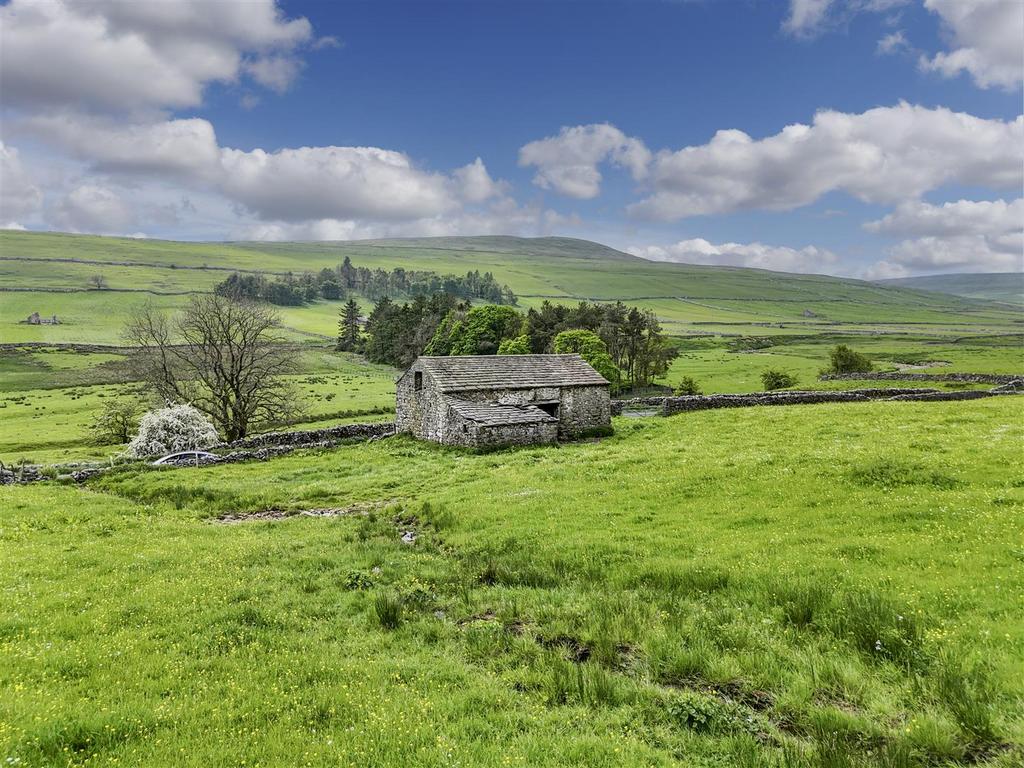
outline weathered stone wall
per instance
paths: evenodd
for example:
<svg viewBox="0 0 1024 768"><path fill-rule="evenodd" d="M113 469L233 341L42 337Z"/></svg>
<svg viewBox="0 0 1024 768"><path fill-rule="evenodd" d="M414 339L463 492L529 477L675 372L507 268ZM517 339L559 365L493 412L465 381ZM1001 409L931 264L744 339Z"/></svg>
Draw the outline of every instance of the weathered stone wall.
<svg viewBox="0 0 1024 768"><path fill-rule="evenodd" d="M561 387L559 415L559 438L570 439L591 430L611 427L611 406L608 386Z"/></svg>
<svg viewBox="0 0 1024 768"><path fill-rule="evenodd" d="M389 437L395 433L394 423L389 422L339 425L335 427L318 430L267 433L220 445L216 450L225 451L196 461L193 457L161 465L167 468L200 466L256 460L265 460L300 449L331 447L352 440L370 441ZM81 482L110 470L110 464L78 463L45 467L32 464L8 466L0 465L0 485L35 482L53 479L63 481Z"/></svg>
<svg viewBox="0 0 1024 768"><path fill-rule="evenodd" d="M471 402L498 403L512 405L521 405L534 403L555 402L560 400L559 388L554 387L540 388L502 389L480 390L471 390L452 393L452 397Z"/></svg>
<svg viewBox="0 0 1024 768"><path fill-rule="evenodd" d="M492 425L478 425L472 431L473 447L480 449L496 448L505 446L547 444L556 442L559 437L559 430L558 423L550 421L530 424Z"/></svg>
<svg viewBox="0 0 1024 768"><path fill-rule="evenodd" d="M681 410L699 410L713 408L781 404L794 404L804 402L824 402L866 399L916 400L948 400L973 399L991 394L1010 394L1021 391L1012 386L1002 386L989 391L970 391L948 392L930 388L864 388L831 392L817 391L794 391L678 397L650 397L611 401L612 414L617 416L626 411L656 408L663 409L667 401L687 403L685 407L669 406Z"/></svg>
<svg viewBox="0 0 1024 768"><path fill-rule="evenodd" d="M620 415L626 409L660 407L663 415L692 411L723 408L807 404L833 402L860 402L872 400L922 401L967 400L1013 393L975 390L949 392L925 388L868 388L866 389L827 391L790 391L737 394L703 395L674 397L655 397L613 402L614 415Z"/></svg>
<svg viewBox="0 0 1024 768"><path fill-rule="evenodd" d="M465 401L510 404L522 404L558 402L558 435L560 439L570 439L591 430L609 427L611 422L611 407L608 386L591 386L480 390L449 393L454 397ZM518 439L512 444L524 444L522 439Z"/></svg>
<svg viewBox="0 0 1024 768"><path fill-rule="evenodd" d="M437 391L430 376L418 366L414 365L398 381L396 387L396 430L400 433L410 433L422 439L442 441L445 433L448 408L441 393ZM415 372L423 373L422 387L419 391L415 387Z"/></svg>
<svg viewBox="0 0 1024 768"><path fill-rule="evenodd" d="M231 443L223 444L221 448L248 449L272 446L301 445L350 439L368 439L387 436L395 433L395 424L391 422L382 422L378 423L362 423L348 424L317 430L289 431L258 434Z"/></svg>
<svg viewBox="0 0 1024 768"><path fill-rule="evenodd" d="M936 374L904 372L868 372L864 373L820 374L819 380L887 380L908 381L953 382L973 384L1005 384L1024 379L1024 374L945 373Z"/></svg>

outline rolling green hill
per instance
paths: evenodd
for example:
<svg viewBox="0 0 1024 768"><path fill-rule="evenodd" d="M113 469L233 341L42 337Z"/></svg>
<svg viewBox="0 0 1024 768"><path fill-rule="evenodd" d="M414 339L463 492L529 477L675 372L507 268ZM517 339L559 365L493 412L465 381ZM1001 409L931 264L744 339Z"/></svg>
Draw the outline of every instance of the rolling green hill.
<svg viewBox="0 0 1024 768"><path fill-rule="evenodd" d="M169 307L181 303L189 292L209 290L234 269L277 274L334 267L348 255L357 266L426 269L442 273L462 273L474 269L489 271L518 294L522 307L537 306L546 299L567 303L581 300L622 301L654 310L670 333L799 334L841 330L855 333L924 331L953 337L1012 330L1021 316L1011 308L973 299L829 276L780 273L750 269L650 262L595 243L565 238L480 237L308 243L198 243L7 231L0 235L0 342L32 341L98 343L115 341L121 318L130 307L150 297ZM303 308L283 310L285 324L296 337L330 337L336 328L337 302L320 302ZM59 327L30 327L16 322L34 311L66 319ZM90 276L104 275L108 290L88 290Z"/></svg>
<svg viewBox="0 0 1024 768"><path fill-rule="evenodd" d="M960 296L1024 305L1024 273L981 273L932 275L884 280L876 281L883 285L924 290Z"/></svg>

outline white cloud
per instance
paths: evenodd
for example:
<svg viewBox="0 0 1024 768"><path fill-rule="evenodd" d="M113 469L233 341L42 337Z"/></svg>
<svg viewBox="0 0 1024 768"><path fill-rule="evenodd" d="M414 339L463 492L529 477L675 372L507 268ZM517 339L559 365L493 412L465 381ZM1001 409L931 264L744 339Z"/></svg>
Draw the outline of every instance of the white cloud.
<svg viewBox="0 0 1024 768"><path fill-rule="evenodd" d="M294 56L288 55L275 55L257 58L245 63L245 70L259 83L279 93L285 92L296 78L302 67L302 62Z"/></svg>
<svg viewBox="0 0 1024 768"><path fill-rule="evenodd" d="M90 163L96 172L130 174L192 179L214 179L218 177L221 151L212 124L203 119L195 118L146 123L129 123L107 118L64 113L33 118L15 124L15 130L47 141Z"/></svg>
<svg viewBox="0 0 1024 768"><path fill-rule="evenodd" d="M18 221L33 217L40 209L43 198L42 192L29 176L23 166L17 149L0 141L0 220L6 229L21 229L25 227Z"/></svg>
<svg viewBox="0 0 1024 768"><path fill-rule="evenodd" d="M131 206L118 194L111 189L91 184L84 184L71 191L57 206L51 221L64 231L106 234L122 233L134 228L136 224L135 214Z"/></svg>
<svg viewBox="0 0 1024 768"><path fill-rule="evenodd" d="M983 88L998 86L1008 89L1017 88L1024 80L1024 5L1018 0L925 0L925 6L939 16L951 40L952 51L938 53L931 58L921 56L920 67L927 71L935 71L952 78L962 72L969 73L977 85Z"/></svg>
<svg viewBox="0 0 1024 768"><path fill-rule="evenodd" d="M404 153L372 147L342 147L329 146L285 149L270 153L257 149L248 152L226 148L221 150L219 188L229 197L264 219L277 219L294 222L327 218L411 219L440 214L456 207L445 176L417 169Z"/></svg>
<svg viewBox="0 0 1024 768"><path fill-rule="evenodd" d="M904 50L909 50L910 46L902 30L897 31L886 35L877 42L876 52L880 55L891 55Z"/></svg>
<svg viewBox="0 0 1024 768"><path fill-rule="evenodd" d="M1001 200L979 201L962 200L935 205L919 201L914 201L902 204L892 213L878 220L866 223L863 228L869 232L905 236L933 235L938 236L963 235L984 235L998 236L1010 232L1024 230L1024 198L1009 202Z"/></svg>
<svg viewBox="0 0 1024 768"><path fill-rule="evenodd" d="M246 151L220 146L211 123L199 118L121 125L107 118L67 114L24 121L17 128L51 143L86 163L87 189L71 196L52 215L54 225L76 231L127 232L128 212L118 210L113 199L98 192L119 185L147 185L167 183L221 197L238 208L233 235L263 239L329 239L440 234L541 233L567 222L539 206L520 206L508 195L509 183L491 176L481 158L445 174L419 168L404 153L373 147L308 147ZM134 226L152 228L152 217L163 212L165 205L131 208ZM182 208L181 214L195 214Z"/></svg>
<svg viewBox="0 0 1024 768"><path fill-rule="evenodd" d="M278 89L294 76L286 64L292 51L311 40L312 29L306 18L284 20L274 0L179 0L159 2L123 2L119 0L14 0L0 8L0 83L6 105L33 108L52 106L90 110L136 111L197 106L208 82L234 82L242 72L247 56L253 55L246 68L258 81Z"/></svg>
<svg viewBox="0 0 1024 768"><path fill-rule="evenodd" d="M545 189L552 189L564 195L579 199L589 199L598 196L602 177L597 165L606 162L628 170L636 180L645 177L651 154L642 141L625 135L620 129L608 124L593 124L583 126L563 127L558 135L531 142L522 147L519 152L519 166L536 166L538 170L533 180L535 184Z"/></svg>
<svg viewBox="0 0 1024 768"><path fill-rule="evenodd" d="M360 220L325 219L292 223L279 221L246 223L236 228L231 239L276 241L295 240L342 240L405 237L421 237L498 234L532 236L548 235L562 227L579 224L578 220L535 205L521 206L509 197L502 197L485 208L464 210L449 214L406 221L388 222L371 222Z"/></svg>
<svg viewBox="0 0 1024 768"><path fill-rule="evenodd" d="M806 35L815 33L821 27L825 20L832 0L791 0L789 14L783 23L783 30L793 35Z"/></svg>
<svg viewBox="0 0 1024 768"><path fill-rule="evenodd" d="M702 238L694 238L663 246L652 245L627 247L627 252L648 260L695 264L722 265L755 268L786 272L823 273L833 270L839 261L838 256L830 251L812 246L796 249L788 247L768 245L757 242L747 244L737 243L714 244Z"/></svg>
<svg viewBox="0 0 1024 768"><path fill-rule="evenodd" d="M973 201L963 200L937 205L920 202L905 203L884 218L864 224L866 230L876 233L909 237L887 250L885 259L868 270L869 278L898 277L914 273L944 271L1024 271L1024 198L1009 202L1003 200L987 201Z"/></svg>
<svg viewBox="0 0 1024 768"><path fill-rule="evenodd" d="M457 192L463 199L471 203L479 203L506 193L509 185L502 181L495 181L489 174L481 158L477 157L474 162L455 170L452 174L456 182Z"/></svg>
<svg viewBox="0 0 1024 768"><path fill-rule="evenodd" d="M910 0L842 0L838 3L834 0L789 0L789 12L782 25L782 31L797 37L814 37L827 28L846 21L859 13L884 13L905 4Z"/></svg>
<svg viewBox="0 0 1024 768"><path fill-rule="evenodd" d="M757 141L740 130L719 130L709 143L676 151L662 151L655 156L649 178L654 193L629 208L638 217L661 220L747 209L787 210L811 203L830 191L843 191L869 203L895 204L950 183L1002 188L1020 188L1024 161L1024 117L1009 121L983 119L942 108L933 109L902 103L854 114L825 110L816 114L812 125L795 124L786 127L779 133Z"/></svg>

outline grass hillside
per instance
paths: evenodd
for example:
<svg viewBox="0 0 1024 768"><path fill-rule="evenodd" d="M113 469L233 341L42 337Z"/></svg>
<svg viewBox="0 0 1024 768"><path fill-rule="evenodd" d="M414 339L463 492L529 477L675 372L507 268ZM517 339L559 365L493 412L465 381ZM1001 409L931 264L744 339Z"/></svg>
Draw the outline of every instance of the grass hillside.
<svg viewBox="0 0 1024 768"><path fill-rule="evenodd" d="M876 281L883 285L924 290L974 298L1024 305L1024 273L986 273L935 275L892 279Z"/></svg>
<svg viewBox="0 0 1024 768"><path fill-rule="evenodd" d="M860 333L922 331L957 336L1011 329L1020 318L1017 312L976 300L826 276L775 273L760 270L648 262L597 244L563 238L449 238L329 243L192 243L5 231L0 238L0 341L112 342L119 318L134 304L152 297L169 306L180 302L189 291L207 291L231 271L299 272L337 266L347 255L359 266L414 268L461 274L474 269L491 272L519 295L522 307L537 306L543 301L619 300L653 309L670 333L802 333L841 328ZM287 309L285 321L296 337L334 335L338 306L336 302L321 302L298 310ZM66 317L66 325L54 328L30 328L16 323L33 311ZM103 274L110 290L88 291L89 277Z"/></svg>
<svg viewBox="0 0 1024 768"><path fill-rule="evenodd" d="M881 403L721 410L655 420L616 419L616 435L606 440L477 455L403 438L290 455L267 462L182 470L126 469L79 488L51 484L0 489L0 753L13 765L667 766L760 768L1018 766L1022 758L1024 681L1024 580L1022 422L1015 397L962 403ZM326 508L344 510L340 515L218 524L218 516Z"/></svg>

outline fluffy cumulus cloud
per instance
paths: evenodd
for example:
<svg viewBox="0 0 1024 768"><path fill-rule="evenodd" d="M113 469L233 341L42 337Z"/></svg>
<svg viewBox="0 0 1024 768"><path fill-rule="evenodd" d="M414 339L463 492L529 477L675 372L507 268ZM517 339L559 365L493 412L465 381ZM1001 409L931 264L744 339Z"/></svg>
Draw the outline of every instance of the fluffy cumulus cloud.
<svg viewBox="0 0 1024 768"><path fill-rule="evenodd" d="M585 126L563 127L558 135L531 142L519 150L519 165L526 167L532 166L538 168L533 182L544 189L552 189L564 195L579 199L590 199L599 195L602 176L597 166L606 162L628 170L635 180L645 177L651 154L642 141L625 135L620 129L608 124L595 124Z"/></svg>
<svg viewBox="0 0 1024 768"><path fill-rule="evenodd" d="M756 268L787 272L822 273L833 271L839 262L838 256L830 251L812 246L796 249L788 247L768 245L757 242L745 244L741 243L729 243L715 244L701 238L694 238L663 246L655 245L628 247L627 252L649 260L696 264L721 265Z"/></svg>
<svg viewBox="0 0 1024 768"><path fill-rule="evenodd" d="M13 0L0 8L0 87L4 92L5 132L48 146L65 166L45 196L9 145L3 148L3 223L13 224L41 212L48 226L83 232L118 233L188 217L258 237L352 238L398 234L448 234L478 231L536 232L560 223L556 215L535 206L522 206L510 197L508 182L493 178L481 158L448 172L426 170L401 152L373 146L311 146L243 150L221 145L209 120L170 114L201 105L205 88L212 83L239 83L242 99L259 100L249 89L257 84L277 93L289 89L302 68L301 51L339 45L334 38L316 38L306 18L287 18L274 0L170 0L133 3L120 0ZM204 213L166 201L173 194L204 200ZM617 162L630 163L626 149L612 151Z"/></svg>
<svg viewBox="0 0 1024 768"><path fill-rule="evenodd" d="M1024 5L1018 0L925 0L925 6L939 17L951 41L950 51L936 53L933 57L922 56L920 64L923 69L938 72L950 78L966 71L981 88L999 87L1010 89L1019 87L1024 79L1024 56L1021 51L1024 38Z"/></svg>
<svg viewBox="0 0 1024 768"><path fill-rule="evenodd" d="M898 277L916 273L950 271L1024 271L1024 198L1009 202L1003 200L985 201L963 200L936 205L922 202L905 203L882 219L864 224L868 231L891 236L907 238L887 250L886 258L872 266L867 275L873 278Z"/></svg>
<svg viewBox="0 0 1024 768"><path fill-rule="evenodd" d="M212 123L199 118L119 125L109 119L66 114L32 119L25 123L37 138L43 138L86 164L90 173L124 180L162 178L196 189L217 192L261 221L291 223L309 222L313 232L339 226L318 224L323 221L410 222L464 214L469 207L497 202L506 196L508 183L492 178L481 158L448 174L428 171L416 166L405 153L373 147L348 147L336 146L285 148L271 153L260 149L245 151L219 145Z"/></svg>
<svg viewBox="0 0 1024 768"><path fill-rule="evenodd" d="M53 221L60 229L72 232L83 232L107 234L117 234L127 232L135 227L136 217L133 207L117 192L111 189L92 184L84 184L75 188L59 202L53 215Z"/></svg>
<svg viewBox="0 0 1024 768"><path fill-rule="evenodd" d="M748 209L787 210L814 202L823 195L838 189L870 203L895 204L951 183L999 188L1020 188L1024 158L1024 116L1012 121L984 119L942 108L933 109L902 103L896 106L876 108L858 115L827 110L817 113L811 125L793 124L773 136L757 140L738 130L719 130L708 144L657 153L648 176L653 192L629 209L638 217L662 220Z"/></svg>
<svg viewBox="0 0 1024 768"><path fill-rule="evenodd" d="M24 228L24 220L35 216L41 207L43 196L41 191L25 171L17 149L6 145L0 140L0 229Z"/></svg>
<svg viewBox="0 0 1024 768"><path fill-rule="evenodd" d="M204 87L211 82L232 82L247 72L258 82L280 90L297 74L296 49L312 40L312 29L306 18L285 19L273 0L176 0L172 2L124 2L120 0L13 0L0 8L0 84L7 106L76 108L86 110L138 110L192 107L201 104Z"/></svg>

